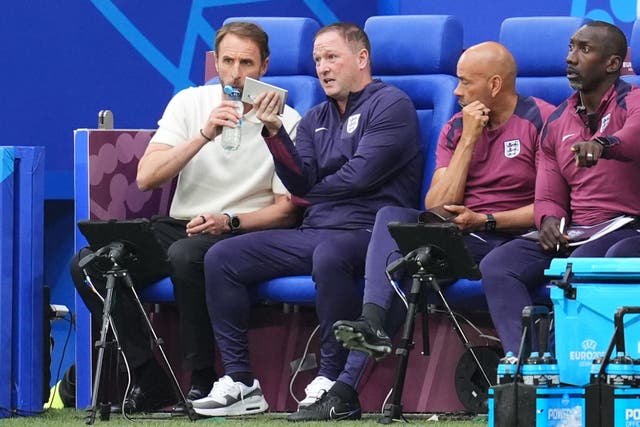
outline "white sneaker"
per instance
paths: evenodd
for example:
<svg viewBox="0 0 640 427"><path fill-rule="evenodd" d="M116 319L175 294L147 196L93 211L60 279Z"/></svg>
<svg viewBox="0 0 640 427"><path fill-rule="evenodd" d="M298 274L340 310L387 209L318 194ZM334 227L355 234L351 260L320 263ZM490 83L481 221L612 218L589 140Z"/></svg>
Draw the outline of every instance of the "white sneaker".
<svg viewBox="0 0 640 427"><path fill-rule="evenodd" d="M303 400L299 402L299 408L306 407L316 402L333 386L335 382L323 376L316 376L313 381L306 386L305 390L306 396Z"/></svg>
<svg viewBox="0 0 640 427"><path fill-rule="evenodd" d="M209 395L201 399L193 401L193 407L196 413L206 416L233 416L260 413L265 412L268 408L268 404L265 400L258 381L255 378L251 388L240 382L235 382L227 375L215 382Z"/></svg>

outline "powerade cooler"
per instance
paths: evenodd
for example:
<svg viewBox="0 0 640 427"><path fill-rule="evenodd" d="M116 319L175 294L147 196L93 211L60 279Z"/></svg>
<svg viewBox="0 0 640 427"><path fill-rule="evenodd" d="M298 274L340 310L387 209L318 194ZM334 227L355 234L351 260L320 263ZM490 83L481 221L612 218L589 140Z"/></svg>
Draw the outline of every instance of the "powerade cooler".
<svg viewBox="0 0 640 427"><path fill-rule="evenodd" d="M614 314L618 308L627 305L640 305L640 258L559 258L553 260L545 273L550 278L560 278L558 285L551 288L551 299L553 303L555 324L555 354L557 359L561 383L582 386L589 383L593 359L603 358L614 331ZM640 358L640 315L632 314L624 317L624 332L627 344L627 356L636 359Z"/></svg>

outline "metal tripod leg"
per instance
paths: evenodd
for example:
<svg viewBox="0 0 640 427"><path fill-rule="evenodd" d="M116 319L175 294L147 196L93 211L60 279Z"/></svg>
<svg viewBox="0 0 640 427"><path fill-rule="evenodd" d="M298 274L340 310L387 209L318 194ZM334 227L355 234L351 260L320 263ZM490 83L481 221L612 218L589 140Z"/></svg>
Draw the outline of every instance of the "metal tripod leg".
<svg viewBox="0 0 640 427"><path fill-rule="evenodd" d="M413 280L410 293L408 299L408 308L403 329L403 333L400 346L395 350L398 357L394 384L391 399L391 403L386 405L384 411L383 416L378 422L382 424L389 424L394 420L403 419L402 410L402 396L408 361L409 352L413 347L413 338L415 319L420 299L425 291L425 284L428 283L433 290L437 293L454 325L456 331L465 348L470 352L475 362L489 386L493 386L470 343L444 296L440 287L434 275L428 274L420 267L420 270L412 276ZM425 311L424 316L428 315Z"/></svg>
<svg viewBox="0 0 640 427"><path fill-rule="evenodd" d="M191 401L187 400L180 387L179 383L164 351L162 339L158 337L151 323L136 291L132 280L127 271L125 271L123 277L126 285L130 288L137 306L146 324L147 328L153 339L154 344L154 348L158 348L165 366L167 372L170 376L174 390L180 398L181 402L185 405L185 409L190 420L195 421L198 417L193 408Z"/></svg>
<svg viewBox="0 0 640 427"><path fill-rule="evenodd" d="M95 422L97 401L101 378L104 357L104 353L106 346L106 341L110 320L110 316L112 301L116 279L116 273L112 271L107 273L106 287L107 293L103 304L102 327L101 325L100 340L95 345L99 348L98 355L95 378L94 379L91 403L90 407L87 409L86 424L90 425ZM119 343L116 330L113 324L112 326L115 340L119 348Z"/></svg>
<svg viewBox="0 0 640 427"><path fill-rule="evenodd" d="M402 396L409 354L414 345L413 338L415 323L415 317L419 304L424 282L428 278L421 267L420 270L412 276L412 284L408 300L408 307L403 328L401 342L396 351L398 358L392 394L391 399L391 403L385 405L383 416L378 422L382 424L390 424L395 420L404 419L402 412Z"/></svg>
<svg viewBox="0 0 640 427"><path fill-rule="evenodd" d="M440 298L450 318L454 325L454 329L457 333L465 349L469 351L476 364L489 387L494 385L487 375L485 370L479 360L470 342L466 336L456 317L445 298L440 287L435 279L432 282L432 287Z"/></svg>

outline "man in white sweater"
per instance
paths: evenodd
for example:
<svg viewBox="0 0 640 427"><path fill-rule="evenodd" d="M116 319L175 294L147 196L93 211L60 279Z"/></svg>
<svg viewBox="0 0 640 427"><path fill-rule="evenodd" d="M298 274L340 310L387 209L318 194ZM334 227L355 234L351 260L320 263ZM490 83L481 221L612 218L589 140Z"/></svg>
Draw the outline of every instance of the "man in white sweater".
<svg viewBox="0 0 640 427"><path fill-rule="evenodd" d="M176 94L165 109L157 130L139 163L137 181L141 190L149 190L177 177L177 182L169 216L153 218L153 229L160 244L166 249L171 268L170 274L180 317L180 336L184 358L191 369L191 386L186 395L191 401L206 396L216 378L214 367L214 339L205 301L203 263L204 254L215 243L238 234L270 228L291 227L297 222L298 214L287 192L275 173L273 159L261 136L263 125L256 117L251 104L243 104L244 110L241 116L223 94L223 86L228 85L241 90L246 76L258 79L267 71L269 60L268 35L254 23L228 23L217 31L215 43L216 61L220 84L188 88ZM147 332L132 301L122 293L112 313L119 335L121 346L134 370L135 384L125 401L125 410L132 412L153 410L177 402L166 377L154 359ZM70 263L75 286L96 320L102 316L102 302L86 283L87 275L99 292L104 291L104 279L94 266L82 271L77 262L88 254L89 248L84 248ZM238 150L226 151L220 143L223 126L236 127L241 123L241 142ZM288 133L294 134L301 116L287 105L281 118ZM134 276L134 283L141 288L159 276L148 271L144 278Z"/></svg>

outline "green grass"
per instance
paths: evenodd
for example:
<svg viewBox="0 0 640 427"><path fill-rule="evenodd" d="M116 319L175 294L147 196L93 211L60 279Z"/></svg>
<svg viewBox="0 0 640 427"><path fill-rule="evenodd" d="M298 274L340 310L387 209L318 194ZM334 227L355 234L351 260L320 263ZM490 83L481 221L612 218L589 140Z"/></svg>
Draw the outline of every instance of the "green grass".
<svg viewBox="0 0 640 427"><path fill-rule="evenodd" d="M102 421L97 417L94 425L108 427L130 426L135 424L156 427L183 427L198 425L202 427L245 426L250 427L267 426L326 427L336 422L313 422L293 424L286 421L284 413L269 413L249 417L227 418L206 418L191 422L185 416L160 419L169 414L157 414L143 418L140 414L133 418L133 422L120 416L112 415L109 421ZM17 417L0 419L2 427L41 426L46 427L78 425L84 425L86 412L72 409L56 409L48 410L39 416L27 417ZM429 416L410 414L406 415L412 424L431 425L439 427L483 427L487 425L487 417L478 417L474 418L457 416L438 415L439 421L428 421ZM381 426L377 421L381 417L377 414L365 414L363 419L359 421L340 421L338 427L352 427ZM406 425L401 422L395 422L394 425Z"/></svg>

